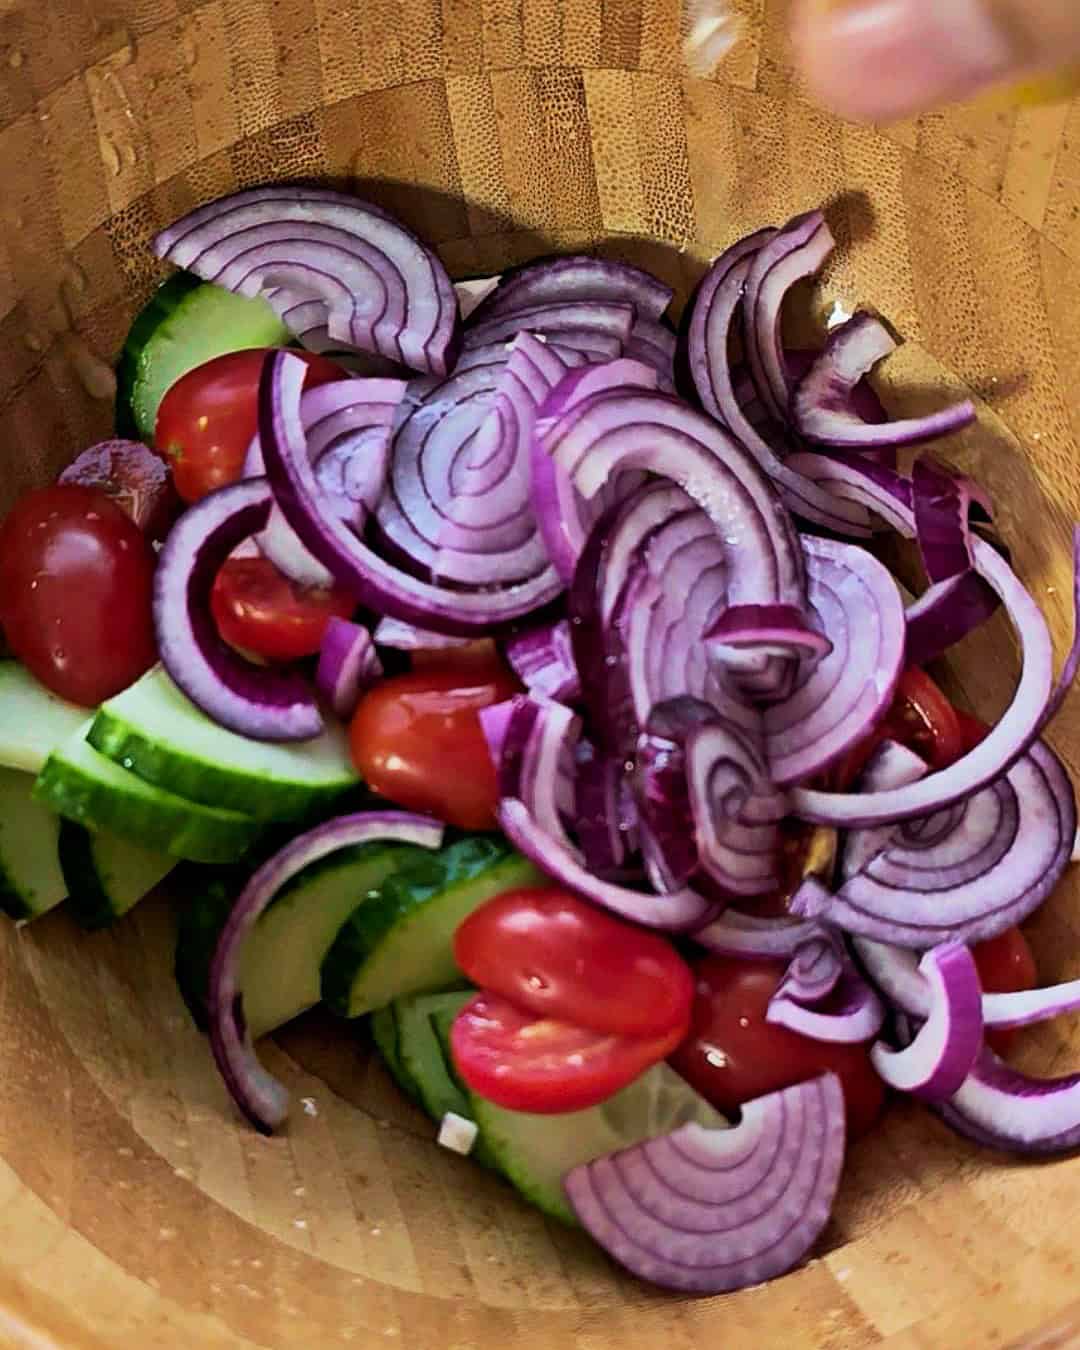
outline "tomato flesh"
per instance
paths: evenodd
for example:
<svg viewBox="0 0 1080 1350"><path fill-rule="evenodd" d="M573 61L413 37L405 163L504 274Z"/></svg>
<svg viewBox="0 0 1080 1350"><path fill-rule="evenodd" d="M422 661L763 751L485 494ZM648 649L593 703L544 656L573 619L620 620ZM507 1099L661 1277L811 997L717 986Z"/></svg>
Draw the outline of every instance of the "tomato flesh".
<svg viewBox="0 0 1080 1350"><path fill-rule="evenodd" d="M861 773L880 744L887 740L897 741L921 756L934 771L946 768L962 756L965 746L956 709L932 679L920 668L911 666L901 676L891 708L881 724L839 762L829 773L829 786L836 791L847 791Z"/></svg>
<svg viewBox="0 0 1080 1350"><path fill-rule="evenodd" d="M1007 993L1031 990L1038 986L1038 973L1032 951L1022 931L1015 927L994 938L974 945L972 949L984 993ZM991 1029L986 1032L986 1042L998 1055L1005 1055L1011 1049L1020 1033L1020 1029Z"/></svg>
<svg viewBox="0 0 1080 1350"><path fill-rule="evenodd" d="M89 708L127 687L157 660L150 599L155 563L154 551L140 530L103 491L71 483L29 493L18 502L0 526L0 623L12 652L51 692Z"/></svg>
<svg viewBox="0 0 1080 1350"><path fill-rule="evenodd" d="M678 1043L681 1034L678 1028L660 1037L621 1037L534 1015L496 994L481 993L464 1006L453 1023L451 1045L455 1065L470 1090L506 1109L544 1114L555 1114L583 1110L602 1103L668 1055Z"/></svg>
<svg viewBox="0 0 1080 1350"><path fill-rule="evenodd" d="M670 1064L709 1102L726 1114L733 1114L747 1102L832 1070L839 1076L844 1092L850 1136L856 1138L867 1132L878 1118L884 1102L884 1088L869 1058L869 1043L851 1045L820 1042L764 1020L768 1005L786 969L783 962L738 960L708 955L694 965L696 990L690 1034L669 1058Z"/></svg>
<svg viewBox="0 0 1080 1350"><path fill-rule="evenodd" d="M253 349L222 355L184 374L166 393L158 412L155 430L155 448L172 465L176 490L190 504L241 478L246 455L257 430L258 389L267 349ZM297 350L294 354L309 366L304 389L345 378L348 373L327 357Z"/></svg>
<svg viewBox="0 0 1080 1350"><path fill-rule="evenodd" d="M482 906L464 921L455 934L454 949L457 964L475 984L505 998L535 1016L619 1036L660 1036L681 1028L680 1040L688 1028L694 983L688 966L667 940L611 916L562 889L553 887L510 891Z"/></svg>
<svg viewBox="0 0 1080 1350"><path fill-rule="evenodd" d="M338 586L326 589L301 587L282 574L269 559L254 556L230 558L220 570L211 593L211 610L222 639L241 651L269 662L292 662L319 652L330 617L350 618L357 605L349 593Z"/></svg>
<svg viewBox="0 0 1080 1350"><path fill-rule="evenodd" d="M411 672L384 680L363 697L354 716L350 731L353 762L372 791L407 809L429 813L462 829L483 830L495 827L498 798L497 776L478 717L480 710L503 701L520 689L515 679L500 662L491 662L487 667L473 671L437 669Z"/></svg>

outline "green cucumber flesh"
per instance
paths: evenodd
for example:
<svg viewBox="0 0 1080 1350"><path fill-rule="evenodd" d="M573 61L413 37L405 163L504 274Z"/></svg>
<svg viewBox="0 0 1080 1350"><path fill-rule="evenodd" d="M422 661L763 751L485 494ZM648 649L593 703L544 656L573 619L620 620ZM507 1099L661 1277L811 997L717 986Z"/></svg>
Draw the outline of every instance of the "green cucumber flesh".
<svg viewBox="0 0 1080 1350"><path fill-rule="evenodd" d="M403 1093L411 1100L419 1102L418 1086L404 1071L400 1057L397 1022L394 1005L390 1004L371 1013L369 1028L373 1042L387 1070Z"/></svg>
<svg viewBox="0 0 1080 1350"><path fill-rule="evenodd" d="M0 767L0 910L17 920L30 920L49 911L65 899L67 891L58 859L57 847L60 821L52 812L32 798L34 780L31 774Z"/></svg>
<svg viewBox="0 0 1080 1350"><path fill-rule="evenodd" d="M255 741L219 726L187 699L162 668L155 668L122 693L107 701L96 714L88 738L95 749L148 783L207 806L234 809L261 821L299 819L327 805L358 783L344 730L333 721L319 738L298 745Z"/></svg>
<svg viewBox="0 0 1080 1350"><path fill-rule="evenodd" d="M197 1027L204 1032L208 1029L207 1000L210 968L218 939L238 896L250 874L247 866L214 867L185 863L178 868L170 888L177 900L174 976L181 995Z"/></svg>
<svg viewBox="0 0 1080 1350"><path fill-rule="evenodd" d="M396 1001L393 1006L398 1036L398 1054L402 1072L414 1085L416 1096L427 1113L436 1123L448 1112L452 1111L462 1116L468 1116L469 1106L466 1096L449 1070L434 1024L434 1017L444 1015L453 1019L475 991L468 989L438 994L410 996Z"/></svg>
<svg viewBox="0 0 1080 1350"><path fill-rule="evenodd" d="M67 889L70 909L81 926L90 931L107 927L125 914L154 889L177 865L176 859L107 832L92 832L70 820L60 820L58 855Z"/></svg>
<svg viewBox="0 0 1080 1350"><path fill-rule="evenodd" d="M118 388L116 423L118 435L135 436L152 445L159 406L170 386L189 371L221 355L245 349L281 346L292 340L287 330L265 299L247 299L181 272L166 280L137 317L130 332L117 368Z"/></svg>
<svg viewBox="0 0 1080 1350"><path fill-rule="evenodd" d="M443 991L462 977L453 957L452 940L459 923L483 903L507 890L544 884L544 876L499 836L476 836L460 840L437 853L427 854L389 878L377 893L362 903L343 926L322 965L322 997L333 1009L346 1017L360 1016L408 994Z"/></svg>
<svg viewBox="0 0 1080 1350"><path fill-rule="evenodd" d="M26 669L15 661L0 661L0 766L23 771L35 775L40 773L50 753L65 742L87 721L88 711L59 699L38 682Z"/></svg>
<svg viewBox="0 0 1080 1350"><path fill-rule="evenodd" d="M108 831L147 848L179 858L205 862L232 862L243 856L257 840L261 826L251 818L234 811L203 806L152 786L103 756L86 742L84 727L49 756L34 786L34 797L53 811L92 830Z"/></svg>
<svg viewBox="0 0 1080 1350"><path fill-rule="evenodd" d="M662 1061L607 1101L587 1110L553 1115L508 1111L470 1092L467 1116L477 1123L485 1154L523 1197L546 1214L571 1226L578 1223L563 1190L563 1178L576 1167L666 1133L692 1121L708 1128L725 1128L728 1122Z"/></svg>

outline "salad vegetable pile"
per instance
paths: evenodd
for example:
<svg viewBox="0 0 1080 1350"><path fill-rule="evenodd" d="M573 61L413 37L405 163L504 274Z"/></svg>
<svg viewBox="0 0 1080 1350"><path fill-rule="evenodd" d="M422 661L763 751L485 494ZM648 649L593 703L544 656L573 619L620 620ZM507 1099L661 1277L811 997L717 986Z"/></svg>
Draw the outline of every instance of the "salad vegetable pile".
<svg viewBox="0 0 1080 1350"><path fill-rule="evenodd" d="M629 1271L675 1290L720 1293L782 1274L808 1254L830 1216L848 1140L873 1129L890 1091L912 1094L978 1145L1040 1155L1080 1146L1080 1076L1035 1081L1005 1060L1018 1028L1080 1009L1080 981L1044 989L1019 926L1051 895L1074 852L1078 817L1070 778L1042 736L1078 672L1080 640L1056 677L1048 625L992 530L993 504L979 485L920 448L974 422L968 401L916 419L890 420L866 378L897 342L869 311L834 326L820 351L786 350L781 316L793 287L820 272L835 243L821 211L740 239L707 270L678 336L665 317L672 292L643 270L590 256L560 257L454 287L435 253L379 207L326 188L274 186L247 191L192 211L154 241L173 273L136 321L121 359L117 439L85 451L52 486L26 495L0 525L0 624L13 659L0 663L0 906L24 922L64 902L87 928L113 923L170 873L179 906L176 977L238 1107L263 1132L286 1123L289 1093L260 1062L254 1042L320 1001L346 1018L365 1017L388 1071L437 1124L439 1140L500 1173L547 1214L585 1227ZM992 728L954 707L924 668L1002 608L1016 629L1024 664L1012 702ZM879 540L896 534L915 542L927 584L912 598L880 559Z"/></svg>

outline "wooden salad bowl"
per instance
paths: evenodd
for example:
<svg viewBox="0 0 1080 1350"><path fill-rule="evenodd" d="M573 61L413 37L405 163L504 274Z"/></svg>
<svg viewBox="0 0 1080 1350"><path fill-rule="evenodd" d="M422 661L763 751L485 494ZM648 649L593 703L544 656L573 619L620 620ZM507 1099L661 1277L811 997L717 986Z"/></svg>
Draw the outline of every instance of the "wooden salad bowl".
<svg viewBox="0 0 1080 1350"><path fill-rule="evenodd" d="M869 303L907 339L881 380L890 406L923 409L964 388L980 400L981 422L949 449L991 489L1017 568L1048 614L1060 652L1072 632L1069 527L1080 515L1080 107L964 107L881 130L842 124L801 99L784 46L784 0L739 0L748 34L710 80L683 72L678 0L0 0L0 508L110 430L111 366L133 315L163 273L147 246L154 231L198 203L261 180L321 177L348 183L396 213L437 247L454 276L483 275L548 251L591 249L645 264L686 297L706 262L741 233L824 202L842 247L821 285L822 302ZM300 1104L286 1132L268 1141L240 1122L171 980L171 909L155 898L109 932L85 936L61 910L26 929L0 924L0 1345L168 1350L399 1345L404 1350L613 1350L616 1346L893 1348L1080 1345L1080 1158L1030 1164L977 1150L916 1106L894 1106L878 1131L852 1151L836 1212L813 1261L770 1285L711 1300L676 1299L620 1275L585 1236L551 1226L490 1175L441 1150L368 1053L366 1033L309 1015L262 1050ZM953 666L957 688L987 717L1003 706L1016 673L1015 644L997 622L962 647ZM1045 982L1080 976L1080 887L1073 875L1029 927ZM1080 1068L1080 1019L1063 1017L1027 1034L1024 1066L1043 1075ZM1073 695L1053 727L1052 742L1080 780L1080 697Z"/></svg>

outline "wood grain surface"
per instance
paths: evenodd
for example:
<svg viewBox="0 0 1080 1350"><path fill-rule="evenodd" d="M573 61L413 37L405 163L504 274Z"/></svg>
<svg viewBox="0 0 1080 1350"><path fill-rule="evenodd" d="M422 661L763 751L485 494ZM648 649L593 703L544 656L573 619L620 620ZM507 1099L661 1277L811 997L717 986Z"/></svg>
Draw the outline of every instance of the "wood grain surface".
<svg viewBox="0 0 1080 1350"><path fill-rule="evenodd" d="M1080 107L960 108L882 130L840 124L802 101L784 47L784 3L740 0L748 34L711 80L683 77L677 0L0 0L0 507L110 428L110 367L133 313L161 276L146 244L156 229L199 201L270 178L330 176L373 196L436 244L454 275L486 273L550 250L589 249L642 262L686 295L710 257L742 232L825 201L843 248L822 284L820 302L866 300L888 314L907 341L882 380L889 402L917 410L962 387L980 399L981 422L954 450L993 490L1019 568L1048 611L1060 649L1070 631L1067 522L1080 517ZM489 1176L433 1147L430 1127L395 1095L368 1053L364 1032L309 1016L264 1051L298 1101L288 1132L267 1142L238 1123L169 977L172 917L164 901L143 905L113 932L87 938L60 912L27 929L0 928L0 1346L139 1350L400 1346L404 1350L612 1350L618 1346L925 1350L1080 1346L1080 1159L1028 1165L977 1152L915 1108L895 1109L880 1132L853 1152L837 1211L816 1260L772 1286L710 1301L675 1300L620 1277L582 1236L553 1228ZM977 708L991 715L1007 699L1016 659L1008 631L996 624L963 647L955 678ZM1078 888L1070 881L1031 928L1045 980L1080 976ZM1080 1025L1065 1018L1030 1035L1026 1064L1044 1074L1080 1067ZM1070 699L1052 737L1074 774L1080 774L1080 698Z"/></svg>

